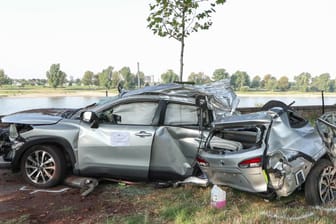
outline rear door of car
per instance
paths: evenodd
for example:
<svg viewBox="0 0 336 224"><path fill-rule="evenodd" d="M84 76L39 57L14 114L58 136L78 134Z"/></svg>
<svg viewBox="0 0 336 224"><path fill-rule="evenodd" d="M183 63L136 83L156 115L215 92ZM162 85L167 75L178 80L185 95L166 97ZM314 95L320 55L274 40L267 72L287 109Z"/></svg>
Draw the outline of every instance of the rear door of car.
<svg viewBox="0 0 336 224"><path fill-rule="evenodd" d="M97 129L87 127L84 123L79 136L78 150L80 171L85 174L104 175L120 178L135 179L147 179L148 175L152 144L156 128L156 120L158 105L158 101L135 101L131 102L124 102L106 109L98 114L100 121Z"/></svg>
<svg viewBox="0 0 336 224"><path fill-rule="evenodd" d="M194 104L190 103L175 101L166 101L162 116L161 115L160 125L157 130L153 145L150 168L150 176L154 179L166 179L175 178L182 179L191 175L194 169L195 161L200 143L199 141L201 136L200 123L200 114L201 110L200 107ZM204 112L206 115L209 114Z"/></svg>

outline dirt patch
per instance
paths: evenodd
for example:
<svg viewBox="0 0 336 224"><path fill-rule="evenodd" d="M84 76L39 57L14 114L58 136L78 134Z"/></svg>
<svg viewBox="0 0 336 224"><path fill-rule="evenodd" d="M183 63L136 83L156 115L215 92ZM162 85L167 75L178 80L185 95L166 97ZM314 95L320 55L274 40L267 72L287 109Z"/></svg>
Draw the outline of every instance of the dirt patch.
<svg viewBox="0 0 336 224"><path fill-rule="evenodd" d="M66 186L58 186L49 190L64 190L63 192L55 193L39 192L41 191L34 192L36 189L23 182L20 174L14 174L9 170L0 169L0 223L89 223L93 223L102 222L115 214L131 214L134 210L133 205L127 201L119 200L119 195L118 188L112 186L118 185L113 183L102 183L90 194L84 198L80 194L80 189L70 188ZM20 190L24 186L28 190ZM106 194L108 188L108 198Z"/></svg>

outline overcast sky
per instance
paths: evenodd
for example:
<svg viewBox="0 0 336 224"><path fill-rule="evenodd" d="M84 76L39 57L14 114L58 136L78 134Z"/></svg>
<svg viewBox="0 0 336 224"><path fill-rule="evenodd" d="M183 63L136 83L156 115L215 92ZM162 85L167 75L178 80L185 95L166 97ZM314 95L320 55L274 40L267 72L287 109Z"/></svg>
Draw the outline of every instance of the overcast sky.
<svg viewBox="0 0 336 224"><path fill-rule="evenodd" d="M0 0L0 66L10 78L46 78L45 74L52 63L60 63L62 71L75 78L81 77L87 69L96 73L111 65L116 71L128 65L134 74L137 69L137 62L141 63L140 68L145 74L158 76L170 68L179 73L179 65L180 43L173 39L157 37L147 27L146 19L149 13L149 0ZM184 80L192 72L203 72L210 76L216 68L225 68L230 74L238 70L247 72L250 76L271 74L277 77L285 75L291 78L303 72L309 72L314 76L328 71L332 77L336 78L336 25L336 0L228 0L225 4L217 7L210 30L194 33L186 39Z"/></svg>

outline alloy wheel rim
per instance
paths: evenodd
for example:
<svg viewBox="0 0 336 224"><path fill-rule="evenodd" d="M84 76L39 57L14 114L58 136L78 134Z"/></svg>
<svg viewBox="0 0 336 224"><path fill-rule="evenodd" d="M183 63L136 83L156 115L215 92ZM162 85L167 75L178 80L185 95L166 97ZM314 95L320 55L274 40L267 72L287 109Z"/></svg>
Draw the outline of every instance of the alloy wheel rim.
<svg viewBox="0 0 336 224"><path fill-rule="evenodd" d="M332 166L326 166L328 167L324 168L321 174L319 182L319 193L321 201L323 204L334 201L336 197L336 168Z"/></svg>
<svg viewBox="0 0 336 224"><path fill-rule="evenodd" d="M25 164L25 171L27 176L33 183L38 184L44 184L50 181L54 176L55 175L56 167L55 161L51 154L43 150L36 150L27 157Z"/></svg>

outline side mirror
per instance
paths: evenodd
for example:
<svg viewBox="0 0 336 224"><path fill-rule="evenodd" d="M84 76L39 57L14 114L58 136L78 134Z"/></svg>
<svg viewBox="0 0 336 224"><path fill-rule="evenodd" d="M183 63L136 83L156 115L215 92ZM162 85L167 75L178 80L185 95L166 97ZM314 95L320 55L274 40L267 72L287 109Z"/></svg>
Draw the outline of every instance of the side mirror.
<svg viewBox="0 0 336 224"><path fill-rule="evenodd" d="M99 124L97 115L94 112L90 111L86 111L82 113L80 118L81 118L82 121L86 123L90 123L90 127L93 128L98 128Z"/></svg>

